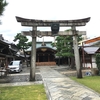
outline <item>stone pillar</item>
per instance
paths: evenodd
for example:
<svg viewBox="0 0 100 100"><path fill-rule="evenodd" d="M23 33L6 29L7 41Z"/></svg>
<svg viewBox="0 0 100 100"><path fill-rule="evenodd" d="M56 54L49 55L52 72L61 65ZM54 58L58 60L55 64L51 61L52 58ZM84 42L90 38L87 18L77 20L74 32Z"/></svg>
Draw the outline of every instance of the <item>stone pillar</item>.
<svg viewBox="0 0 100 100"><path fill-rule="evenodd" d="M31 57L31 61L30 74L30 81L35 81L35 74L36 60L36 37L37 27L33 27L33 29L32 33L33 31L32 36L32 46Z"/></svg>
<svg viewBox="0 0 100 100"><path fill-rule="evenodd" d="M79 52L77 39L76 30L75 26L72 26L73 36L73 43L74 49L75 61L77 73L77 78L82 78L82 75L80 63L80 59Z"/></svg>

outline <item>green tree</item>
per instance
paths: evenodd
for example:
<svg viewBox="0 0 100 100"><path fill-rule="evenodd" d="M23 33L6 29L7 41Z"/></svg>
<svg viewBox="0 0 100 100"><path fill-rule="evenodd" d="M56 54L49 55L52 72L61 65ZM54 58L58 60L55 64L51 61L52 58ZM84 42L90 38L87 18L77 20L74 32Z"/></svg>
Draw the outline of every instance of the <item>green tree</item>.
<svg viewBox="0 0 100 100"><path fill-rule="evenodd" d="M9 4L5 1L7 0L0 0L0 16L2 16L4 11L5 11L5 7Z"/></svg>
<svg viewBox="0 0 100 100"><path fill-rule="evenodd" d="M96 61L97 67L99 71L99 76L100 74L100 53L97 53L96 56Z"/></svg>
<svg viewBox="0 0 100 100"><path fill-rule="evenodd" d="M74 52L73 52L73 37L72 36L59 36L56 38L56 43L52 43L52 46L56 46L57 50L56 56L58 56L58 57L63 57L64 58L68 57L68 64L70 66L70 68L74 68L75 67L75 64L74 64ZM82 36L80 35L80 36L78 36L78 41L82 40ZM68 31L72 29L66 30L65 31ZM71 64L70 61L71 61ZM60 60L60 59L59 59ZM59 62L60 62L60 61Z"/></svg>
<svg viewBox="0 0 100 100"><path fill-rule="evenodd" d="M68 61L68 65L70 65L70 58L74 56L72 52L73 52L72 49L72 44L71 46L72 41L72 37L70 36L59 36L56 38L56 42L57 41L55 45L57 49L56 57L57 55L59 57L58 66L60 63L60 57L64 58L68 57L69 58ZM54 45L53 43L52 45Z"/></svg>
<svg viewBox="0 0 100 100"><path fill-rule="evenodd" d="M18 43L16 44L19 49L23 50L26 62L27 62L27 57L26 56L25 50L26 50L31 46L31 42L28 42L28 38L26 36L22 35L20 34L22 33L17 33L16 37L15 35L13 42L14 40L16 42L18 39ZM27 63L27 67L28 67L28 63Z"/></svg>
<svg viewBox="0 0 100 100"><path fill-rule="evenodd" d="M0 0L0 16L2 16L4 11L5 11L5 7L9 4L5 1L7 0ZM1 25L1 21L0 23Z"/></svg>

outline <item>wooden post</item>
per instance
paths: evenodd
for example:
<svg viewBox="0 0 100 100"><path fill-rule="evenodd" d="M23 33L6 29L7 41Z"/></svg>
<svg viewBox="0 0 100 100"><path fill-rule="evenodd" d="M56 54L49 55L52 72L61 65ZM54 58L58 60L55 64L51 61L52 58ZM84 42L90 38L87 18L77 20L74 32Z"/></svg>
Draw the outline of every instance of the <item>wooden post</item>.
<svg viewBox="0 0 100 100"><path fill-rule="evenodd" d="M74 49L75 61L77 73L77 78L82 78L82 75L80 63L79 51L78 48L77 35L73 35L73 43ZM73 34L77 34L75 33L76 31L75 26L72 26L72 27Z"/></svg>
<svg viewBox="0 0 100 100"><path fill-rule="evenodd" d="M30 81L35 81L35 74L36 60L36 37L37 27L33 27L32 40L32 46L31 57L31 61L30 74Z"/></svg>
<svg viewBox="0 0 100 100"><path fill-rule="evenodd" d="M84 45L82 41L82 54L83 60L82 61L84 69L85 67L85 56L84 49Z"/></svg>

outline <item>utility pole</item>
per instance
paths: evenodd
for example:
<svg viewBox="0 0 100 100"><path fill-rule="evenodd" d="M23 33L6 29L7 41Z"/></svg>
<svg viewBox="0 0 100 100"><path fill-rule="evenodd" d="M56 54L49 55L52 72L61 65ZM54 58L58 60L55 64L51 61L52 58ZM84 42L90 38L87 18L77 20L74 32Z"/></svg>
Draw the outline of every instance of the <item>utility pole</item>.
<svg viewBox="0 0 100 100"><path fill-rule="evenodd" d="M73 43L74 49L75 61L77 73L77 78L82 78L82 73L80 63L80 59L79 52L77 39L77 35L74 34L76 34L76 30L75 26L72 26L73 38Z"/></svg>

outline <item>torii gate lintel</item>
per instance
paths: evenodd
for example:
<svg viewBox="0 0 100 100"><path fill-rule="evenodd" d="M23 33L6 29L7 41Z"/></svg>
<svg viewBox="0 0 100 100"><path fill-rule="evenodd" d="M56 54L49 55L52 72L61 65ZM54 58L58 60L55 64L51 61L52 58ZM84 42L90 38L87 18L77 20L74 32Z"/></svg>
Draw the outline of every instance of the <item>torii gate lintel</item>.
<svg viewBox="0 0 100 100"><path fill-rule="evenodd" d="M45 25L45 27L50 26L51 26L52 23L59 23L60 27L64 27L77 26L85 26L87 22L91 21L90 20L90 17L85 18L81 19L73 20L42 20L32 19L28 19L16 16L16 18L17 22L21 22L21 25L24 26L32 26L30 27L35 26L41 27L40 26L44 27Z"/></svg>

